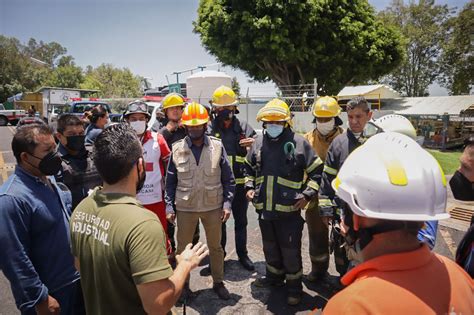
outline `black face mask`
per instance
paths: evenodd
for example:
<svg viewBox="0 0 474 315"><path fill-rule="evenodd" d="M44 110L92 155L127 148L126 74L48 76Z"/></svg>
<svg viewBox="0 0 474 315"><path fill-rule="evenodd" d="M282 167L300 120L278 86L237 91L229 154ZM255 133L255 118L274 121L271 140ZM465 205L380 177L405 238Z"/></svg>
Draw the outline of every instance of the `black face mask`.
<svg viewBox="0 0 474 315"><path fill-rule="evenodd" d="M38 167L36 167L29 163L27 163L38 169L43 174L47 176L56 175L59 171L61 168L62 160L57 151L51 151L41 159L32 154L29 154L32 156L37 159L41 160Z"/></svg>
<svg viewBox="0 0 474 315"><path fill-rule="evenodd" d="M72 151L80 151L84 149L85 145L85 135L78 135L76 136L67 136L67 142L66 147Z"/></svg>
<svg viewBox="0 0 474 315"><path fill-rule="evenodd" d="M197 130L195 129L187 129L187 133L191 140L198 140L203 137L205 129L206 128L202 128Z"/></svg>
<svg viewBox="0 0 474 315"><path fill-rule="evenodd" d="M143 187L146 180L146 164L143 157L142 158L143 173L140 175L139 169L138 166L138 161L137 164L137 173L139 177L139 179L136 185L136 192L139 193Z"/></svg>
<svg viewBox="0 0 474 315"><path fill-rule="evenodd" d="M217 119L223 121L227 120L231 120L233 118L234 114L233 110L225 109L221 111L218 111L216 115Z"/></svg>

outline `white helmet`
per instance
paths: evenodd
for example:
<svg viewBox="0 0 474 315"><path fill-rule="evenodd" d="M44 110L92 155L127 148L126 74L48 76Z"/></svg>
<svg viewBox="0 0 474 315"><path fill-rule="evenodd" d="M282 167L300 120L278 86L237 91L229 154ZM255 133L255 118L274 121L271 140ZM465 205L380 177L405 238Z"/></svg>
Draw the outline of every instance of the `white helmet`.
<svg viewBox="0 0 474 315"><path fill-rule="evenodd" d="M414 127L410 121L406 117L396 114L389 114L375 120L374 123L384 131L387 132L391 131L400 133L405 135L415 140L416 140L416 131Z"/></svg>
<svg viewBox="0 0 474 315"><path fill-rule="evenodd" d="M363 145L352 152L344 163L332 185L338 196L347 203L355 214L366 217L390 220L411 221L425 221L449 218L449 214L445 212L447 196L446 179L442 170L435 158L421 147L412 139L399 133L391 132L384 132L369 138Z"/></svg>

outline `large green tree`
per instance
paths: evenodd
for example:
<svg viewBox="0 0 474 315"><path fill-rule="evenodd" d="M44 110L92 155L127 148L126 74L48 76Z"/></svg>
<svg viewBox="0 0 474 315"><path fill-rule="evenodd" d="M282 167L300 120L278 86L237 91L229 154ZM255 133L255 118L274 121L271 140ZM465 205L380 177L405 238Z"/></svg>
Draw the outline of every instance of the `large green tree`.
<svg viewBox="0 0 474 315"><path fill-rule="evenodd" d="M43 81L42 84L48 86L60 87L67 88L79 88L84 79L81 67L77 66L74 62L74 58L71 56L62 56L57 63L57 67L54 68Z"/></svg>
<svg viewBox="0 0 474 315"><path fill-rule="evenodd" d="M406 4L401 0L395 0L388 8L380 13L380 17L386 25L390 25L397 28L402 34L404 38L404 46L406 53L406 57L400 66L382 81L389 84L398 91L407 96L424 96L428 95L428 86L434 82L441 72L440 61L440 56L442 49L448 38L449 32L449 22L451 11L447 5L435 5L434 0L420 0L417 2L412 1Z"/></svg>
<svg viewBox="0 0 474 315"><path fill-rule="evenodd" d="M5 101L7 97L24 89L21 80L21 75L25 72L24 65L25 58L20 53L18 48L20 44L18 40L10 38L0 35L0 102Z"/></svg>
<svg viewBox="0 0 474 315"><path fill-rule="evenodd" d="M221 62L244 71L256 81L273 81L284 91L284 85L312 83L317 78L320 93L335 94L346 85L377 78L387 73L399 64L403 53L398 33L391 28L383 25L376 17L372 8L366 0L336 1L312 0L200 0L197 19L194 23L194 31L198 33L205 48Z"/></svg>
<svg viewBox="0 0 474 315"><path fill-rule="evenodd" d="M446 87L451 95L464 94L469 94L474 84L474 49L473 45L474 41L474 2L468 2L461 11L458 16L451 19L452 28L449 40L443 48L443 52L441 56L441 67L442 73L439 81L442 86Z"/></svg>
<svg viewBox="0 0 474 315"><path fill-rule="evenodd" d="M82 88L89 89L97 89L101 91L100 96L110 98L128 98L139 97L142 95L141 88L141 82L143 78L133 74L128 68L117 68L110 64L103 64L95 68L87 67L85 75L84 81L81 85Z"/></svg>

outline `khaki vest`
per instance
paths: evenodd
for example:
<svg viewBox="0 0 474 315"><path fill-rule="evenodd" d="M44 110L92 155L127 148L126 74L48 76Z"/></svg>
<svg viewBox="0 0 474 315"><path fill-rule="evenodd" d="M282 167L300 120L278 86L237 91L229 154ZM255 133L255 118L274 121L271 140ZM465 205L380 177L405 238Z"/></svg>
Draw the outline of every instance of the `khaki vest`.
<svg viewBox="0 0 474 315"><path fill-rule="evenodd" d="M196 164L196 160L186 140L183 139L175 143L172 148L173 162L176 165L178 182L176 189L175 202L177 211L185 211L202 212L221 209L223 205L223 189L221 179L221 168L220 163L222 152L222 143L218 138L208 137L208 141L209 145L204 144L200 158L199 165Z"/></svg>
<svg viewBox="0 0 474 315"><path fill-rule="evenodd" d="M305 134L304 137L311 145L313 149L323 162L325 161L327 153L329 147L332 142L338 135L343 133L343 129L341 127L337 127L337 129L331 132L327 136L323 136L315 129Z"/></svg>

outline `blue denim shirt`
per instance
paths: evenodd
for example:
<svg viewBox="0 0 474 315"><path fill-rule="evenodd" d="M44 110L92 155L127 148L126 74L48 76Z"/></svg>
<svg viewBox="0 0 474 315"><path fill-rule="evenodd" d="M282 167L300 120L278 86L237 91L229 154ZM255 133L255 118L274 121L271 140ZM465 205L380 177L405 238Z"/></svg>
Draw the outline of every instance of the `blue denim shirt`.
<svg viewBox="0 0 474 315"><path fill-rule="evenodd" d="M53 293L79 279L79 274L74 266L74 261L70 247L69 221L72 199L69 191L64 184L56 183L54 177L48 177L53 189L38 178L28 173L19 166L17 166L14 173L0 188L0 268L9 280L17 306L23 313L45 299L49 293Z"/></svg>

